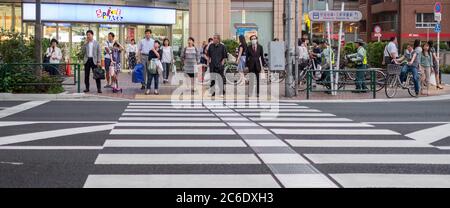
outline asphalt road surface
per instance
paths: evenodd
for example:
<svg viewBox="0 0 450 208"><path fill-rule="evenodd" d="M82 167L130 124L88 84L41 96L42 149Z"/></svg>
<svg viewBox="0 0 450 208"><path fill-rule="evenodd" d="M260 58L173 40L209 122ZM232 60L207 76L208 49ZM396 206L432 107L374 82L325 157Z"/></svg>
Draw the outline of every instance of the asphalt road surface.
<svg viewBox="0 0 450 208"><path fill-rule="evenodd" d="M278 109L266 103L254 106L226 103L203 103L175 106L169 102L155 101L139 101L133 102L115 101L0 101L0 187L74 187L78 188L109 187L148 187L152 188L167 187L240 187L247 188L272 187L450 187L450 101L442 101L369 103L280 103Z"/></svg>

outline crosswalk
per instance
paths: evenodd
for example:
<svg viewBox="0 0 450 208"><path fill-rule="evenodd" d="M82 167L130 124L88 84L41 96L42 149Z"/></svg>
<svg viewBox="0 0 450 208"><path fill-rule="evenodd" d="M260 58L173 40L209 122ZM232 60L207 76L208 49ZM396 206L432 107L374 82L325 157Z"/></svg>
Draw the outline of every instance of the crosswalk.
<svg viewBox="0 0 450 208"><path fill-rule="evenodd" d="M156 101L152 102L133 102L129 104L110 133L94 163L95 167L85 181L84 188L115 188L119 187L136 188L268 188L321 187L325 188L348 187L450 187L449 181L450 176L439 171L450 168L450 152L438 149L428 144L408 138L395 131L377 128L374 124L361 123L329 113L292 103L281 103L275 106L271 103L262 103L256 106L245 103L222 103L210 102L173 105L169 102Z"/></svg>

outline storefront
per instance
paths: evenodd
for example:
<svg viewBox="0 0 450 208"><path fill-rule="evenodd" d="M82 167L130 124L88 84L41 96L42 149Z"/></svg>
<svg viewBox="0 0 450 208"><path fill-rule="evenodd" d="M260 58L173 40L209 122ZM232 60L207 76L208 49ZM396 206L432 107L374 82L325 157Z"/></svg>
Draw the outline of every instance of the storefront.
<svg viewBox="0 0 450 208"><path fill-rule="evenodd" d="M41 17L43 24L43 37L49 39L56 38L63 47L66 58L71 58L75 57L84 38L86 30L93 30L95 39L100 42L104 42L107 38L108 33L113 32L119 42L127 44L134 38L137 42L144 37L145 29L152 29L154 38L161 40L169 37L176 52L186 44L186 40L189 34L188 25L189 12L186 10L181 10L173 8L158 7L126 6L86 4L60 3L43 3L41 6ZM0 25L1 29L19 32L22 32L28 36L34 35L35 8L35 3L0 3Z"/></svg>

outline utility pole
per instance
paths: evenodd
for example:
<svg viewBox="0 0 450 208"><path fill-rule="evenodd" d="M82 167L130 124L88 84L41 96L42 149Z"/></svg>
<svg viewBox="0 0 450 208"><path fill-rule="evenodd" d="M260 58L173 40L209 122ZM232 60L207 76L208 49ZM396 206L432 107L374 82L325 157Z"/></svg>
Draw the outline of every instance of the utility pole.
<svg viewBox="0 0 450 208"><path fill-rule="evenodd" d="M36 9L35 30L35 59L36 63L42 63L42 31L41 12L41 0L36 0L35 9ZM39 66L36 71L36 74L39 75L41 74L41 71Z"/></svg>
<svg viewBox="0 0 450 208"><path fill-rule="evenodd" d="M295 61L295 68L294 66L295 74L295 79L294 77L295 83L295 91L294 93L296 97L298 94L299 75L298 72L299 74L298 68L299 70L299 57L300 59L299 49L298 44L299 46L299 22L300 24L299 17L299 0L295 0L295 45L294 43L295 51L295 57L294 55Z"/></svg>
<svg viewBox="0 0 450 208"><path fill-rule="evenodd" d="M293 78L292 64L291 47L291 32L292 22L290 4L291 6L291 0L284 0L284 11L285 23L284 28L286 48L286 53L285 55L287 63L285 86L285 96L288 97L293 97L295 93L294 85L295 85Z"/></svg>

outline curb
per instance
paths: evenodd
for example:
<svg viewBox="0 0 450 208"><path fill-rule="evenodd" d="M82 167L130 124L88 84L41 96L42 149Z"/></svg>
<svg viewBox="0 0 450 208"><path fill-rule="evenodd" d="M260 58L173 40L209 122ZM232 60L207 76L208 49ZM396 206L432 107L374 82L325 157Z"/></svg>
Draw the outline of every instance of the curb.
<svg viewBox="0 0 450 208"><path fill-rule="evenodd" d="M76 93L70 94L66 93L54 94L20 94L4 93L0 93L0 100L47 100L56 101L58 100L65 101L122 101L145 102L154 101L158 102L169 101L171 100L165 99L139 100L123 98L115 98L106 96L96 95L91 95L83 93ZM349 100L341 100L343 99L335 100L303 100L281 99L278 101L289 103L366 103L389 102L416 102L437 101L450 100L450 94L445 95L441 95L429 97L409 98L380 99L361 99L357 100L353 99ZM192 100L195 102L199 102L202 100ZM266 100L261 102L267 102Z"/></svg>

